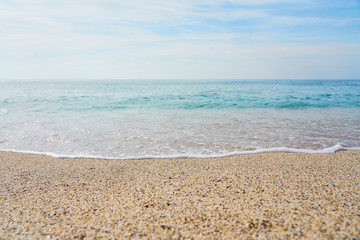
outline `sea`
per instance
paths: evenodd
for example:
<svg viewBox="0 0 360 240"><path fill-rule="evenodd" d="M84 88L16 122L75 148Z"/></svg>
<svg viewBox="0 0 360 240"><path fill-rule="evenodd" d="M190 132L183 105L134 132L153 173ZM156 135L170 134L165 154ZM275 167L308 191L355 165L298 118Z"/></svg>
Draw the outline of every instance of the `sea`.
<svg viewBox="0 0 360 240"><path fill-rule="evenodd" d="M77 158L84 157L93 158L126 159L194 157L202 158L266 152L284 152L329 153L345 149L360 149L360 80L123 80L79 80L75 81L47 80L7 80L1 80L0 85L0 150L9 151L45 154L57 157Z"/></svg>

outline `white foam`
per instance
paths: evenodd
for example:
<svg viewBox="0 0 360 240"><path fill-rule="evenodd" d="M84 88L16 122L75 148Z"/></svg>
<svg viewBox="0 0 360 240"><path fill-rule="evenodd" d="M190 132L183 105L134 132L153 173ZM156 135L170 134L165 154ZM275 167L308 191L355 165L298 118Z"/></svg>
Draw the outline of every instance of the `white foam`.
<svg viewBox="0 0 360 240"><path fill-rule="evenodd" d="M287 111L271 109L265 110L252 109L244 110L225 110L208 111L174 110L159 111L145 110L140 111L132 110L99 114L98 112L74 113L61 112L57 113L10 114L2 115L0 123L0 149L27 153L44 154L60 158L96 158L117 159L170 158L193 157L199 158L220 157L243 154L252 154L264 152L330 153L338 150L359 146L360 127L359 126L360 112L347 109L312 109L295 111ZM245 151L249 149L257 149L250 151Z"/></svg>
<svg viewBox="0 0 360 240"><path fill-rule="evenodd" d="M8 114L9 110L8 112L8 109L0 109L0 113L3 114Z"/></svg>
<svg viewBox="0 0 360 240"><path fill-rule="evenodd" d="M74 155L60 154L49 152L30 151L10 149L0 149L0 151L12 152L50 156L56 158L62 158L77 159L81 158L94 159L100 159L123 160L148 159L160 159L167 158L171 159L182 158L218 158L239 155L255 154L275 152L294 153L319 154L329 154L334 153L341 150L360 150L360 147L344 147L338 144L334 146L322 149L300 149L284 147L270 148L242 151L236 151L227 153L219 154L186 154L164 155L153 155L135 156L131 156L123 158L120 158L108 156L95 155L83 154Z"/></svg>

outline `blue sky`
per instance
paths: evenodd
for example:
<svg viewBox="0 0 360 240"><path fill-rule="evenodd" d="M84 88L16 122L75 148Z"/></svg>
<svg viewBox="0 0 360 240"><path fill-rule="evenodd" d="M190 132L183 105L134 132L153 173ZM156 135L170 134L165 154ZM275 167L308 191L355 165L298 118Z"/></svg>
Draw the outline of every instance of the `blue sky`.
<svg viewBox="0 0 360 240"><path fill-rule="evenodd" d="M136 0L132 1L114 0L1 0L0 5L0 79L245 79L360 79L360 0L231 0L227 1L217 0Z"/></svg>

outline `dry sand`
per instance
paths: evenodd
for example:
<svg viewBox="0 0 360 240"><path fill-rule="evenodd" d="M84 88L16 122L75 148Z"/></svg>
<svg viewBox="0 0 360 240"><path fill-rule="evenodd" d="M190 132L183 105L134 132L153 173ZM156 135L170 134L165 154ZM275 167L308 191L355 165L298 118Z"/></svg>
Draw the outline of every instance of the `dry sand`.
<svg viewBox="0 0 360 240"><path fill-rule="evenodd" d="M165 159L131 160L67 159L58 159L46 156L34 155L6 152L0 152L0 239L38 238L83 239L105 238L110 239L137 238L172 239L192 238L199 239L280 238L329 239L333 238L360 239L360 151L341 151L334 154L307 154L269 153L212 159Z"/></svg>

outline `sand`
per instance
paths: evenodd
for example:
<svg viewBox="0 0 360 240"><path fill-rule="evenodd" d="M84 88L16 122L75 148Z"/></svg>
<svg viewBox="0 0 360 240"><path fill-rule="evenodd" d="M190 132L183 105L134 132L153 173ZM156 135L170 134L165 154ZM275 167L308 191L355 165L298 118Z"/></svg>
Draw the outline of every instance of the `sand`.
<svg viewBox="0 0 360 240"><path fill-rule="evenodd" d="M360 151L340 151L334 154L313 154L269 153L210 159L156 159L134 160L68 159L58 159L46 156L6 152L0 152L0 239L40 238L45 239L115 239L134 238L179 239L189 238L200 239L284 238L291 239L360 239Z"/></svg>

